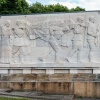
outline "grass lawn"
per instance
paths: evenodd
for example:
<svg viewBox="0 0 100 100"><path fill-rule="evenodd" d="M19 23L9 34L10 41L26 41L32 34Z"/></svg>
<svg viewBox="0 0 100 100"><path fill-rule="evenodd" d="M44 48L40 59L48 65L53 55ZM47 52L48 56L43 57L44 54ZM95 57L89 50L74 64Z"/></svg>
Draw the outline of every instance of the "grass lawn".
<svg viewBox="0 0 100 100"><path fill-rule="evenodd" d="M31 99L21 98L16 98L4 97L0 97L0 100L29 100Z"/></svg>

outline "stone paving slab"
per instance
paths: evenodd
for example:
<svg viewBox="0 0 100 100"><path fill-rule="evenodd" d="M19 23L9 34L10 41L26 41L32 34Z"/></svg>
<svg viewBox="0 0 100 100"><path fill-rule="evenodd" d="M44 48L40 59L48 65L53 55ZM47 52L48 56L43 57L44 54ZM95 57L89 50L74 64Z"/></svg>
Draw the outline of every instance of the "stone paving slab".
<svg viewBox="0 0 100 100"><path fill-rule="evenodd" d="M13 91L9 93L5 92L0 92L0 95L8 96L17 97L32 98L30 99L37 100L35 99L39 100L37 99L44 100L73 100L71 99L75 96L71 95L48 95L44 94L41 92L19 92Z"/></svg>

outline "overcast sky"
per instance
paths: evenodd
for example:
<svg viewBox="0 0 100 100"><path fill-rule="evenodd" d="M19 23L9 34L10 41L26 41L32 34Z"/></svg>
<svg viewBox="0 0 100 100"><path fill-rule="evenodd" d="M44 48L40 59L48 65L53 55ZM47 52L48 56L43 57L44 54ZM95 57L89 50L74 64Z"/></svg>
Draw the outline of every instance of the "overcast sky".
<svg viewBox="0 0 100 100"><path fill-rule="evenodd" d="M46 3L46 5L49 4L54 4L59 3L63 5L68 7L69 8L73 8L77 6L79 6L86 9L87 11L90 10L100 10L100 0L25 0L27 1L31 4L36 2L36 1L41 3L45 5Z"/></svg>

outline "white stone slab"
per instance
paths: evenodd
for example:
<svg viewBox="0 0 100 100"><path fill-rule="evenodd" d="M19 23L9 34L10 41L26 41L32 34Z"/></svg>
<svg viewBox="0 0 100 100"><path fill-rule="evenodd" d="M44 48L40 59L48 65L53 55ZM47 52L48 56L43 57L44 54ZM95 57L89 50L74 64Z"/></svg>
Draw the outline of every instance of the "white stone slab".
<svg viewBox="0 0 100 100"><path fill-rule="evenodd" d="M70 73L70 70L63 69L65 70L59 69L55 69L54 72L55 74L66 73Z"/></svg>
<svg viewBox="0 0 100 100"><path fill-rule="evenodd" d="M93 70L91 69L92 70L85 69L87 70L78 70L78 73L87 73L90 74L88 73L92 74Z"/></svg>
<svg viewBox="0 0 100 100"><path fill-rule="evenodd" d="M70 74L78 74L78 70L74 70L70 69Z"/></svg>
<svg viewBox="0 0 100 100"><path fill-rule="evenodd" d="M23 74L31 74L31 69L25 69L27 70L23 69Z"/></svg>
<svg viewBox="0 0 100 100"><path fill-rule="evenodd" d="M93 69L93 74L100 74L100 69Z"/></svg>
<svg viewBox="0 0 100 100"><path fill-rule="evenodd" d="M0 64L0 67L10 67L9 64Z"/></svg>
<svg viewBox="0 0 100 100"><path fill-rule="evenodd" d="M8 74L8 70L0 70L0 74Z"/></svg>
<svg viewBox="0 0 100 100"><path fill-rule="evenodd" d="M11 69L13 70L9 72L12 73L31 73L28 69L32 69L32 68L36 69L40 69L35 73L41 73L53 74L55 69L59 70L60 71L55 71L55 73L68 73L67 70L68 68L70 71L70 73L91 73L91 70L85 70L85 68L88 69L100 68L100 13L97 11L93 12L89 12L73 13L47 14L31 15L27 15L5 16L1 16L0 23L0 34L1 32L0 39L0 69L2 70ZM84 70L85 71L81 70L77 72L78 71L75 70L83 68ZM99 73L98 71L94 70L94 73ZM65 68L65 71L60 70ZM20 70L24 69L23 72ZM33 70L32 73L36 72Z"/></svg>
<svg viewBox="0 0 100 100"><path fill-rule="evenodd" d="M52 69L47 69L46 72L46 74L54 74L54 70Z"/></svg>
<svg viewBox="0 0 100 100"><path fill-rule="evenodd" d="M32 69L32 73L35 74L45 74L46 72L47 71L43 69L39 69L35 70L37 69Z"/></svg>
<svg viewBox="0 0 100 100"><path fill-rule="evenodd" d="M9 74L23 74L23 70L19 70L17 69L15 70L14 68L13 70L9 70Z"/></svg>

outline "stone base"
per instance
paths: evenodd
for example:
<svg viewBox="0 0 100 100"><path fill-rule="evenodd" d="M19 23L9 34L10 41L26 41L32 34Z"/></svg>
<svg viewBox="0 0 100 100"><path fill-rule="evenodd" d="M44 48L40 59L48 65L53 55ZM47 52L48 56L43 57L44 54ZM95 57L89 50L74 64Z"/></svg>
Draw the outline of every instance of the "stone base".
<svg viewBox="0 0 100 100"><path fill-rule="evenodd" d="M0 78L0 88L3 89L7 88L8 90L8 88L14 90L14 91L18 90L23 91L37 91L37 92L41 91L45 94L49 94L62 95L74 95L76 97L100 97L100 75L98 74L13 74L11 75L1 75Z"/></svg>
<svg viewBox="0 0 100 100"><path fill-rule="evenodd" d="M79 81L84 82L100 82L100 74L8 74L10 75L6 74L1 74L0 77L0 82L75 82Z"/></svg>
<svg viewBox="0 0 100 100"><path fill-rule="evenodd" d="M25 91L41 91L45 94L63 95L65 94L66 95L74 95L76 97L100 97L100 75L98 74L15 74L11 75L1 75L0 80L0 87L1 89L5 88L9 88L15 91L17 90L18 92L18 90Z"/></svg>

